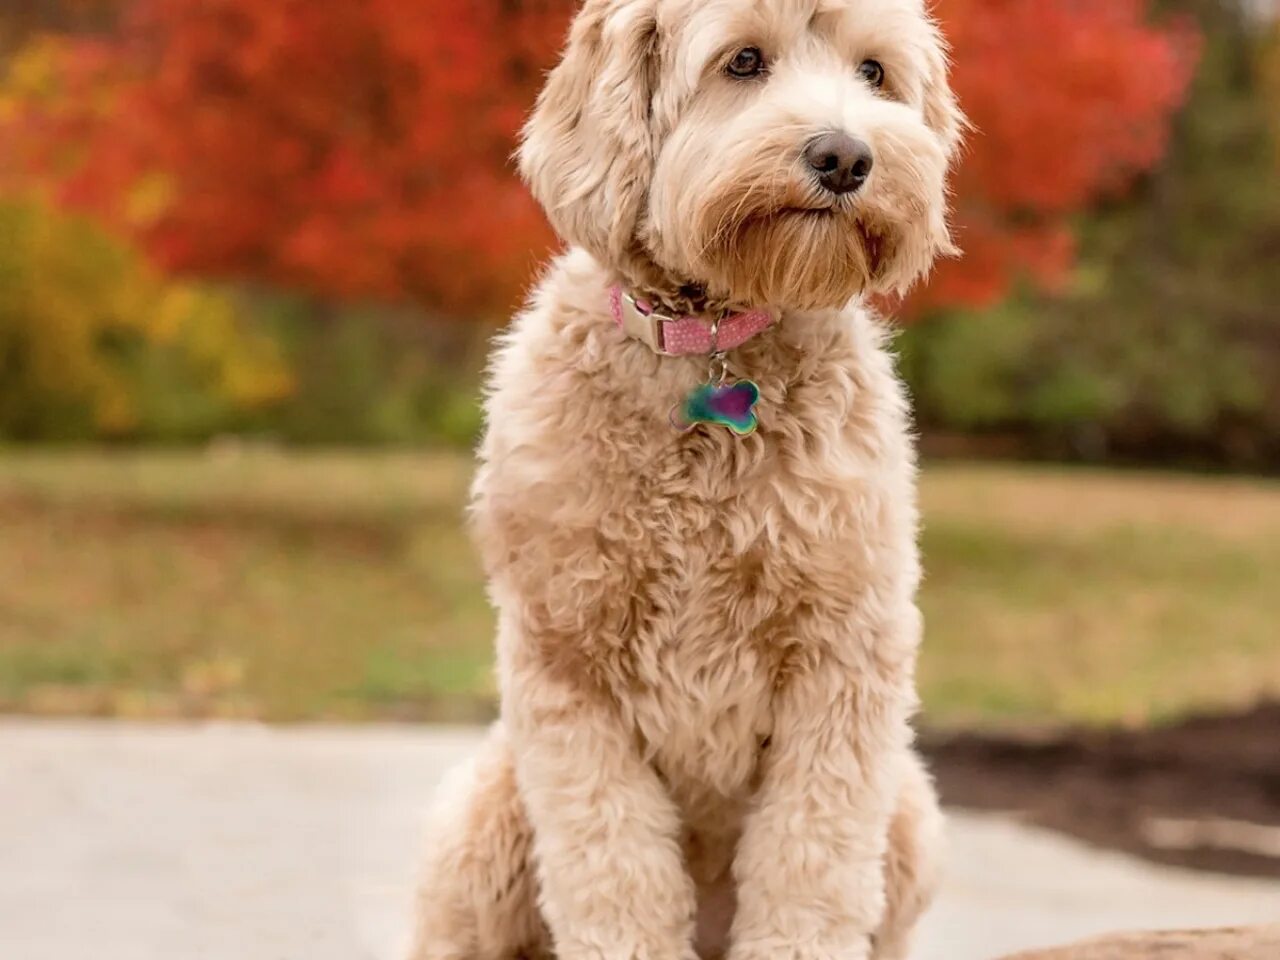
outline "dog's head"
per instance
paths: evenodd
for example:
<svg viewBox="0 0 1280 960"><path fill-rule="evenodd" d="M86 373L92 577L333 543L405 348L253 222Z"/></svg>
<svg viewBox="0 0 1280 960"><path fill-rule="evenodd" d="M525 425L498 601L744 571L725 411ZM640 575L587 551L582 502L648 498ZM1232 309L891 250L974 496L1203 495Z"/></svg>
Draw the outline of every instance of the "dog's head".
<svg viewBox="0 0 1280 960"><path fill-rule="evenodd" d="M902 291L927 270L937 255L952 252L946 220L946 173L964 124L948 84L945 45L922 0L587 0L572 29L562 62L552 73L527 127L520 154L521 170L561 236L633 277L637 263L727 302L795 308L840 306L861 292Z"/></svg>

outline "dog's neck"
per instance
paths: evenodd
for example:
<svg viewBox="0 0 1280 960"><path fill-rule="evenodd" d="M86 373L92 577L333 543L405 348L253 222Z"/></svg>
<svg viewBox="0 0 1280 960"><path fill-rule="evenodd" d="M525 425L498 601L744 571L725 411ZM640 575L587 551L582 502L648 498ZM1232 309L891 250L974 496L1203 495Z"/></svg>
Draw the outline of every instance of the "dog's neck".
<svg viewBox="0 0 1280 960"><path fill-rule="evenodd" d="M709 293L705 284L695 279L678 275L656 263L644 246L638 242L611 268L617 285L637 299L649 303L658 311L669 316L715 316L749 311L761 305L742 303Z"/></svg>

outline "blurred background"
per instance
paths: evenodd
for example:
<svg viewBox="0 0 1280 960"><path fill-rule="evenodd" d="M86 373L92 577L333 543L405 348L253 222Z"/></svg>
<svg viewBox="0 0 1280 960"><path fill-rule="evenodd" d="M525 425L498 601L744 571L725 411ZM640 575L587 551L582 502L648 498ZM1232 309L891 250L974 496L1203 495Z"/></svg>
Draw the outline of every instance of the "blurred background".
<svg viewBox="0 0 1280 960"><path fill-rule="evenodd" d="M485 352L555 242L511 169L513 140L573 13L568 0L6 0L0 7L0 709L19 714L161 718L474 721L492 716L491 615L462 521ZM1266 703L1280 695L1280 265L1280 4L1266 0L938 0L954 49L956 87L976 127L956 180L957 237L966 252L905 303L890 304L922 435L928 641L921 669L925 720L949 796L979 805L1055 783L1042 819L1071 820L1079 797L1127 769L1127 791L1186 801L1209 763L1237 763L1205 803L1255 822L1280 823L1274 752L1280 718ZM1033 730L1071 738L1078 754L1005 753L1006 779L965 780L994 737ZM1140 779L1142 757L1193 771L1180 780ZM1255 850L1226 864L1268 874L1280 866ZM1203 863L1195 841L1154 855Z"/></svg>

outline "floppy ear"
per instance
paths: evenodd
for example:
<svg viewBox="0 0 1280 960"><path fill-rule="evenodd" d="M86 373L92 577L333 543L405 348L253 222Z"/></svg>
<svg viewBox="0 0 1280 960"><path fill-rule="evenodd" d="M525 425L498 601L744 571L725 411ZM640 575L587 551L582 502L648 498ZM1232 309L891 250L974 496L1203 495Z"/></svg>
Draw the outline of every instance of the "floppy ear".
<svg viewBox="0 0 1280 960"><path fill-rule="evenodd" d="M559 234L568 242L582 246L604 262L616 262L632 242L648 190L655 155L651 127L651 104L656 82L656 20L653 0L587 0L573 25L563 58L551 75L525 128L519 155L520 171Z"/></svg>
<svg viewBox="0 0 1280 960"><path fill-rule="evenodd" d="M954 160L959 151L964 133L970 129L970 125L960 108L949 82L949 48L940 31L935 26L930 28L933 36L925 51L926 76L923 95L923 114L925 122L938 136L942 142L949 162Z"/></svg>

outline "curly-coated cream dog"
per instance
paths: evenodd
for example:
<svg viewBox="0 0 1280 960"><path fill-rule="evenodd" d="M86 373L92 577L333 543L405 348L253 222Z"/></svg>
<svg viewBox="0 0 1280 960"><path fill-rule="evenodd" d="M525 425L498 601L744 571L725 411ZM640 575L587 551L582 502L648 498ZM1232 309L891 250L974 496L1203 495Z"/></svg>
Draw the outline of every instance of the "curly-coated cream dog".
<svg viewBox="0 0 1280 960"><path fill-rule="evenodd" d="M913 449L906 402L866 296L904 289L949 250L945 175L963 123L946 80L945 48L921 0L587 0L524 135L521 169L570 250L555 262L495 356L472 510L498 613L502 719L473 763L451 779L436 809L413 955L416 960L692 960L891 960L905 956L911 928L932 893L940 819L930 783L912 752L913 674L920 634Z"/></svg>

